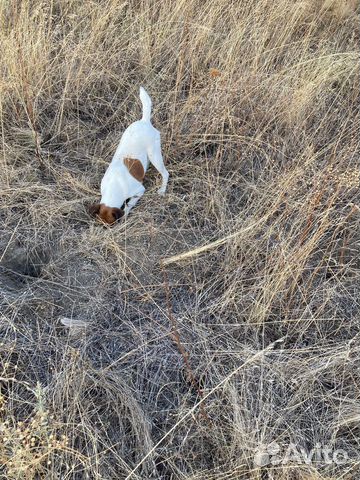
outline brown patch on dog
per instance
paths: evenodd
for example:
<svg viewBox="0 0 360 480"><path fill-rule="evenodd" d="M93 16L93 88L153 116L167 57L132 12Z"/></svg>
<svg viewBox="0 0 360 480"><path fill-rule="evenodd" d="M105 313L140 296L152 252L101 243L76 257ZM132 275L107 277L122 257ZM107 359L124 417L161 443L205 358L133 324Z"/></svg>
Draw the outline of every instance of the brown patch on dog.
<svg viewBox="0 0 360 480"><path fill-rule="evenodd" d="M141 183L142 183L145 175L145 172L142 164L140 160L136 159L129 158L125 158L124 161L125 166L127 167L130 174L137 180Z"/></svg>
<svg viewBox="0 0 360 480"><path fill-rule="evenodd" d="M89 207L89 211L92 216L98 216L103 222L111 225L124 215L124 210L120 208L113 207L109 207L104 204L95 204Z"/></svg>

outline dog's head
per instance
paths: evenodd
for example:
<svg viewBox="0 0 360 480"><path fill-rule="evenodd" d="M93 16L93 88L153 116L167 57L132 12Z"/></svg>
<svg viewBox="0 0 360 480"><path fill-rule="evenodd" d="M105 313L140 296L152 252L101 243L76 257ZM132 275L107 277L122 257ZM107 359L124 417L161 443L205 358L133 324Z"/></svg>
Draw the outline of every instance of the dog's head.
<svg viewBox="0 0 360 480"><path fill-rule="evenodd" d="M93 217L98 217L105 223L110 225L113 224L124 215L124 211L122 208L110 207L103 204L94 204L89 207L89 212Z"/></svg>

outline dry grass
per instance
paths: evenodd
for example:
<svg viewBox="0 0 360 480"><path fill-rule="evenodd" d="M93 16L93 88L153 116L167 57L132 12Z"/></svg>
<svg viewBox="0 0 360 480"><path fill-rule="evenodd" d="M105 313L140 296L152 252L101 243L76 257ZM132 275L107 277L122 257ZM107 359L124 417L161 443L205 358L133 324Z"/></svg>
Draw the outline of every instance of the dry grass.
<svg viewBox="0 0 360 480"><path fill-rule="evenodd" d="M358 2L349 0L133 1L26 0L1 2L1 186L0 292L1 296L0 391L0 477L6 479L267 479L359 479L359 265L357 229L359 225L358 191L359 181ZM154 123L162 132L165 158L171 175L166 198L156 195L157 175L151 170L146 178L147 192L127 221L109 229L93 222L85 207L98 198L99 182L125 127L140 116L138 85L144 85L154 100ZM316 444L345 449L350 459L344 464L317 462L256 465L257 447L273 442L311 450Z"/></svg>

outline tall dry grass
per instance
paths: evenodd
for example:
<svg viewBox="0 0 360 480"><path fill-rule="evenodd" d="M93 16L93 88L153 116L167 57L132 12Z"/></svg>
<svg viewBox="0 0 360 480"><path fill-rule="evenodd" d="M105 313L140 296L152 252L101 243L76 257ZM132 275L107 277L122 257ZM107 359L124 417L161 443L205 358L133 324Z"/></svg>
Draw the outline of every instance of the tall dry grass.
<svg viewBox="0 0 360 480"><path fill-rule="evenodd" d="M358 191L359 181L358 2L349 0L132 1L27 0L1 2L1 109L1 199L0 280L1 284L0 477L6 479L302 479L351 479L359 477L359 328ZM112 228L103 228L87 215L87 205L98 198L100 180L125 127L140 116L138 85L144 85L154 101L154 123L162 132L164 155L171 175L168 193L163 200L156 195L157 176L151 169L146 178L147 193L127 220ZM317 444L347 451L346 463L298 462L258 465L263 449L274 441L284 448L293 443L309 452Z"/></svg>

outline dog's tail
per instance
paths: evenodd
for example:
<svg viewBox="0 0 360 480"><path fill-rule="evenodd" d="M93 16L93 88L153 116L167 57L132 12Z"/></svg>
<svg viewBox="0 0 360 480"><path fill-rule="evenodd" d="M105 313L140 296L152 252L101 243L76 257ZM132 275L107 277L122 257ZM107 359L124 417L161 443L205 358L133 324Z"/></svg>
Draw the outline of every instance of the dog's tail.
<svg viewBox="0 0 360 480"><path fill-rule="evenodd" d="M149 121L150 121L151 113L152 102L151 99L146 91L143 87L140 87L140 97L142 104L143 109L143 113L142 120Z"/></svg>

